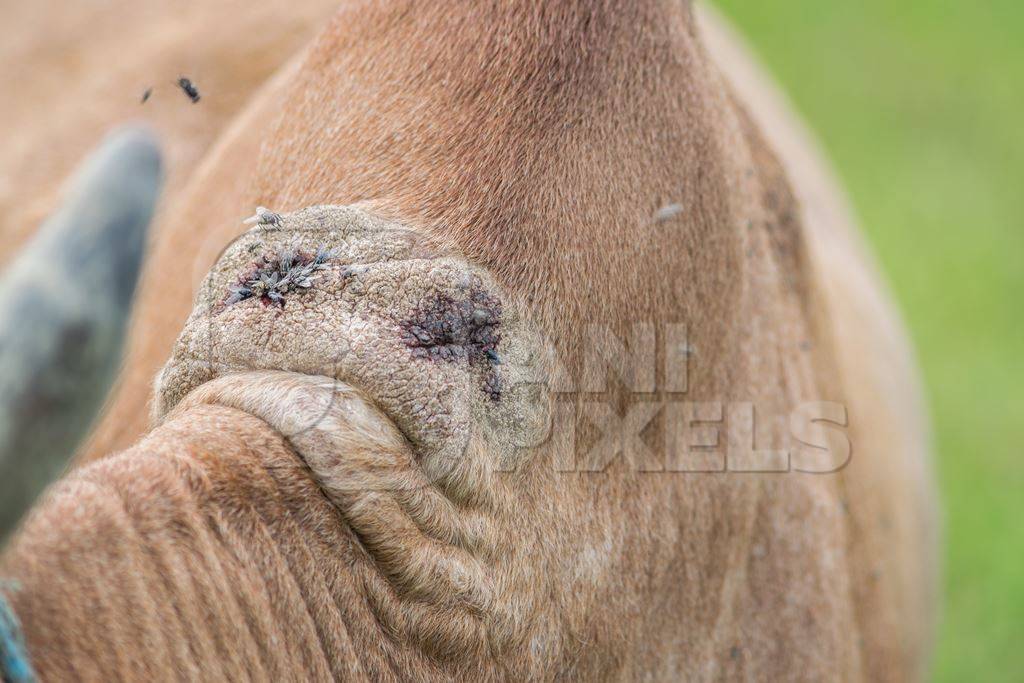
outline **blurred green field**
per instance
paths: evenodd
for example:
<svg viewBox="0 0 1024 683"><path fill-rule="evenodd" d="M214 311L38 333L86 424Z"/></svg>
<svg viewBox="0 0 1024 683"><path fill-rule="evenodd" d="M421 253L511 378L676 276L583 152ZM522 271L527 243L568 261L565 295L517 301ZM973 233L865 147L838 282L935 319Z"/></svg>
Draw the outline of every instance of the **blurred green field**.
<svg viewBox="0 0 1024 683"><path fill-rule="evenodd" d="M1005 0L954 2L947 0L865 0L853 3L789 0L761 3L744 0L720 0L716 3L743 31L817 133L838 169L908 322L924 372L932 414L945 517L944 605L933 672L938 681L1024 681L1024 390L1024 130L1024 3Z"/></svg>

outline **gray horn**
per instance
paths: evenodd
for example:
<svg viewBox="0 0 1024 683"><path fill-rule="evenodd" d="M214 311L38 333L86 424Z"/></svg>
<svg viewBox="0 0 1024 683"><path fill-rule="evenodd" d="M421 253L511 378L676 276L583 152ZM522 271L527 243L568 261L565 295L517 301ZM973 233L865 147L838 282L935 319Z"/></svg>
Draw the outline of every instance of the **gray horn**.
<svg viewBox="0 0 1024 683"><path fill-rule="evenodd" d="M0 536L1 540L50 481L60 474L102 406L119 367L124 334L162 176L159 150L151 133L131 127L111 135L79 169L62 208L52 215L0 278Z"/></svg>

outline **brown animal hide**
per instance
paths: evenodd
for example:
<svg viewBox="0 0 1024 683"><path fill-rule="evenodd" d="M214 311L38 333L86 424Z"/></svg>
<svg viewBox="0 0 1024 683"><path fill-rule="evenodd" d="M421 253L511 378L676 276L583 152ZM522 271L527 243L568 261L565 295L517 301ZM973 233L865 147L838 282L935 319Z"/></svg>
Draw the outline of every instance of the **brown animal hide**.
<svg viewBox="0 0 1024 683"><path fill-rule="evenodd" d="M51 492L5 556L4 572L22 584L11 596L39 672L79 676L423 679L906 680L926 675L934 582L934 524L926 436L906 343L828 177L790 115L722 27L684 2L351 3L250 103L190 180L152 255L123 384L91 448L92 457L126 446L155 414L158 426L130 451L85 466ZM258 205L271 208L241 240L243 216ZM152 377L169 356L150 407Z"/></svg>

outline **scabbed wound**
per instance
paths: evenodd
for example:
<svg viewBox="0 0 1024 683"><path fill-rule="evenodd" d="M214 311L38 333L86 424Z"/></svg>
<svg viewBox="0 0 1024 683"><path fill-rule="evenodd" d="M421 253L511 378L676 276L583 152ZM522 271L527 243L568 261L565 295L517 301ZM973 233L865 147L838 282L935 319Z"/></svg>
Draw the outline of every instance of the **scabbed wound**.
<svg viewBox="0 0 1024 683"><path fill-rule="evenodd" d="M276 369L337 378L363 390L410 440L418 457L437 478L465 475L471 458L484 457L503 468L515 463L517 447L536 443L548 402L531 389L539 383L539 339L522 314L521 306L509 300L486 271L455 255L434 250L417 232L352 207L318 206L279 216L274 224L259 224L229 246L205 280L192 313L156 385L155 418L159 420L192 389L225 373L258 369ZM486 455L467 456L468 450L487 451Z"/></svg>

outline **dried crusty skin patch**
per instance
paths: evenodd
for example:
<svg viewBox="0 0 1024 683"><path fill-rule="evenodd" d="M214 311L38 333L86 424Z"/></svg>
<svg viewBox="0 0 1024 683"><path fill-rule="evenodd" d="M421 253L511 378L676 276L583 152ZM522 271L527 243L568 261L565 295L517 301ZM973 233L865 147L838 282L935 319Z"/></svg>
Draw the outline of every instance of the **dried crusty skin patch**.
<svg viewBox="0 0 1024 683"><path fill-rule="evenodd" d="M522 306L508 298L486 272L456 255L441 253L429 246L418 232L353 207L318 206L283 215L275 225L258 225L229 246L206 278L192 313L157 383L154 417L161 420L190 390L223 374L256 369L281 370L336 378L363 390L406 435L425 469L437 478L477 476L466 468L507 468L525 448L541 439L549 401L535 389L542 381L540 338L522 314ZM466 450L482 441L490 445L486 450L490 463L466 463Z"/></svg>

